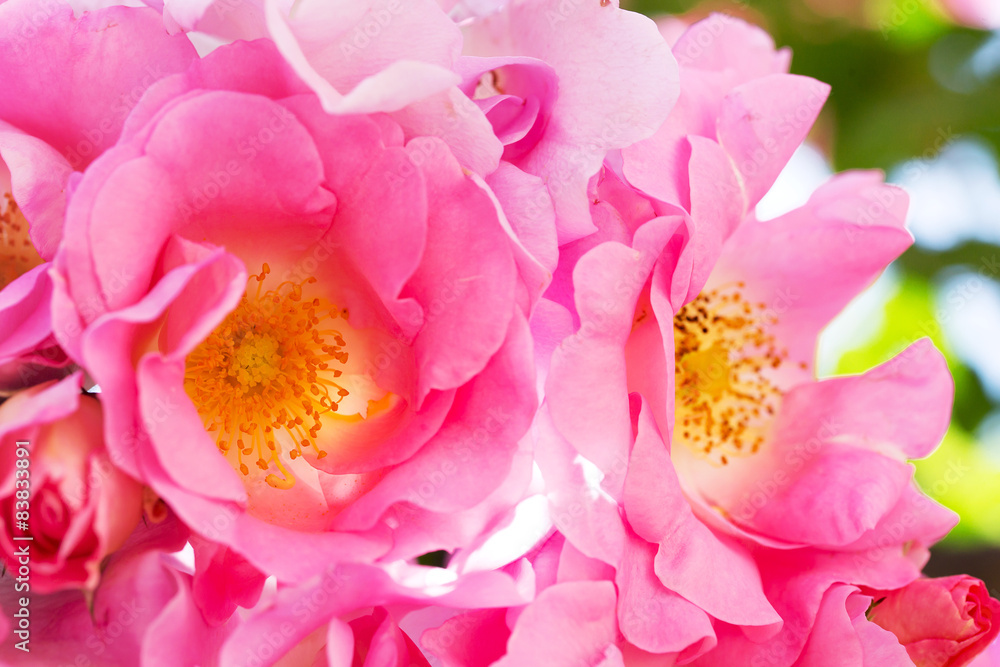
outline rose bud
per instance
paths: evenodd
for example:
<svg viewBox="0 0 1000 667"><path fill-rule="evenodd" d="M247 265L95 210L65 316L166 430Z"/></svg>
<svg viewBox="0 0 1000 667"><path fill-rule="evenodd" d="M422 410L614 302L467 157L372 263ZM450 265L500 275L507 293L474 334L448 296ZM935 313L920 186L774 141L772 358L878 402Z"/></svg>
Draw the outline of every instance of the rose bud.
<svg viewBox="0 0 1000 667"><path fill-rule="evenodd" d="M96 397L81 393L82 373L77 373L61 381L41 384L14 395L0 406L0 551L9 571L18 572L27 545L31 590L45 592L74 587L92 588L97 584L101 559L121 546L138 522L141 514L141 486L113 465L104 446L102 407Z"/></svg>
<svg viewBox="0 0 1000 667"><path fill-rule="evenodd" d="M968 664L992 642L1000 632L1000 601L991 598L983 582L966 574L947 577L919 579L902 588L889 592L869 613L869 619L895 635L918 667L960 667Z"/></svg>

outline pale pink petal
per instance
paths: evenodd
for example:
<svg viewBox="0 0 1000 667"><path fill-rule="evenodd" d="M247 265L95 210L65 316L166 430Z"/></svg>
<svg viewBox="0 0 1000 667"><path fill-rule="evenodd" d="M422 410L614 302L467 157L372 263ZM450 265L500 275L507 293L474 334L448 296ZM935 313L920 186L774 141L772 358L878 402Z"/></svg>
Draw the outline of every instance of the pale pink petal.
<svg viewBox="0 0 1000 667"><path fill-rule="evenodd" d="M461 36L456 25L430 0L401 3L390 0L368 0L358 3L339 0L335 2L310 1L296 4L288 15L272 0L265 2L268 29L279 49L298 74L318 95L325 109L330 112L393 111L459 82L457 76L450 77L447 72L461 51ZM387 93L407 70L419 76L411 77L404 88ZM400 65L399 61L417 61L408 65ZM374 82L364 82L365 78L375 76Z"/></svg>
<svg viewBox="0 0 1000 667"><path fill-rule="evenodd" d="M439 138L445 143L462 166L482 176L492 173L498 166L503 149L501 142L494 134L488 120L479 108L457 88L453 87L427 95L390 115L402 128L407 139L424 136ZM419 163L420 157L414 156L414 162Z"/></svg>
<svg viewBox="0 0 1000 667"><path fill-rule="evenodd" d="M664 121L678 94L676 65L654 23L646 17L619 9L616 2L573 5L554 0L509 4L499 13L476 23L468 30L466 50L477 55L516 55L536 57L550 65L559 77L559 91L546 132L535 148L515 162L521 169L542 177L549 185L556 207L560 244L570 241L595 231L588 212L586 189L588 179L598 171L608 151L622 148L651 135Z"/></svg>
<svg viewBox="0 0 1000 667"><path fill-rule="evenodd" d="M552 518L555 525L571 544L588 557L599 560L610 566L617 566L621 559L625 543L626 534L618 505L610 496L591 486L585 476L584 462L578 461L576 451L553 426L548 411L543 408L536 418L535 428L537 433L536 460L545 480ZM619 476L626 467L627 461L623 458L617 465Z"/></svg>

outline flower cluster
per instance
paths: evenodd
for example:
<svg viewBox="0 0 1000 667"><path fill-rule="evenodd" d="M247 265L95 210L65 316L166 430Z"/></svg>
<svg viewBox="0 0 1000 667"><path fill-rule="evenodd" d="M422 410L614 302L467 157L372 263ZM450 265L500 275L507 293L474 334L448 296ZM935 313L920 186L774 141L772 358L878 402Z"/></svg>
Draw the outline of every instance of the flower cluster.
<svg viewBox="0 0 1000 667"><path fill-rule="evenodd" d="M1000 605L971 577L921 578L929 549L958 519L919 490L909 461L930 455L949 424L953 384L943 357L925 340L861 376L815 379L816 338L827 323L909 245L906 195L873 172L838 174L798 209L772 220L757 220L754 209L809 131L829 92L825 84L788 73L790 55L754 26L717 14L678 33L606 0L299 0L181 0L78 10L54 0L0 2L0 396L1 660L4 664L330 666L965 665L1000 633Z"/></svg>

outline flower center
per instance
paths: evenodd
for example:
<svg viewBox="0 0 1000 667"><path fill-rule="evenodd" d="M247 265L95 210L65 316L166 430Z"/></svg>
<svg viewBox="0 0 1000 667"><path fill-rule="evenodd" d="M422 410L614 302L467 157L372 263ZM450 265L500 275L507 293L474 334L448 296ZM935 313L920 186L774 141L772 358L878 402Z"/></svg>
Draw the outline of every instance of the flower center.
<svg viewBox="0 0 1000 667"><path fill-rule="evenodd" d="M10 193L4 195L7 201L6 210L0 213L0 290L17 278L44 262L35 249L28 235L29 225Z"/></svg>
<svg viewBox="0 0 1000 667"><path fill-rule="evenodd" d="M299 284L288 280L265 292L262 286L271 268L265 263L260 274L250 276L247 290L237 308L186 359L185 389L197 408L207 430L215 433L218 449L228 457L235 443L236 463L245 477L251 473L243 458L257 456L255 463L263 472L275 468L264 480L273 488L290 489L296 481L281 462L283 440L292 461L311 448L320 459L327 454L316 445L316 435L322 427L321 415L337 411L340 403L349 392L336 381L343 371L330 366L346 364L348 355L342 334L333 327L332 321L347 315L322 298L302 299L303 284L315 282L315 277ZM253 281L258 282L255 291L248 287Z"/></svg>
<svg viewBox="0 0 1000 667"><path fill-rule="evenodd" d="M757 452L763 443L768 425L780 401L781 393L766 373L782 366L787 361L788 351L778 349L764 322L765 303L751 304L740 293L745 284L741 283L704 292L678 312L674 317L675 351L676 417L675 432L690 450L717 465L726 465L732 456L744 456Z"/></svg>

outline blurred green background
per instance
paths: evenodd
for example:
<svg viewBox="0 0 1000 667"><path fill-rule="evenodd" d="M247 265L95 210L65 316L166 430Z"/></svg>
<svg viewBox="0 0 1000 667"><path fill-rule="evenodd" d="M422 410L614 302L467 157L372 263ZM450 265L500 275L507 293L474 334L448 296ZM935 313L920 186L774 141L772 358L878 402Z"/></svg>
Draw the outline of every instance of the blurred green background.
<svg viewBox="0 0 1000 667"><path fill-rule="evenodd" d="M801 149L764 204L778 214L804 202L809 193L833 171L878 168L911 193L910 227L918 241L829 328L820 343L820 374L859 373L887 359L918 338L930 336L947 357L956 382L955 408L950 430L938 452L916 465L919 484L931 495L960 514L960 524L935 550L926 571L933 576L967 572L986 580L995 597L1000 595L1000 184L996 156L1000 150L1000 33L956 25L940 0L623 0L622 5L655 17L669 14L691 23L714 10L741 17L764 27L779 45L793 48L792 73L808 75L833 85L831 97L805 149Z"/></svg>

